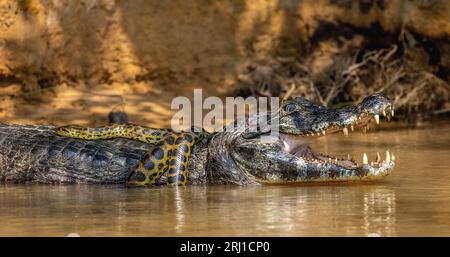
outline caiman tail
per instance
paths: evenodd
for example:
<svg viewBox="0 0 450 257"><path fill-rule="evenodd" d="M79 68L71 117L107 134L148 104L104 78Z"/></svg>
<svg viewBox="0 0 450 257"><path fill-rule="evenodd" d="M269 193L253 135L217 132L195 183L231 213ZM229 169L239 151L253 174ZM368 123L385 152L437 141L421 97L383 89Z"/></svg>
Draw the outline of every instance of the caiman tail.
<svg viewBox="0 0 450 257"><path fill-rule="evenodd" d="M53 126L23 125L8 125L0 124L0 182L14 182L18 183L28 182L51 183L100 183L104 184L125 183L130 174L131 170L145 155L145 144L138 142L122 139L91 141L62 137L55 135Z"/></svg>

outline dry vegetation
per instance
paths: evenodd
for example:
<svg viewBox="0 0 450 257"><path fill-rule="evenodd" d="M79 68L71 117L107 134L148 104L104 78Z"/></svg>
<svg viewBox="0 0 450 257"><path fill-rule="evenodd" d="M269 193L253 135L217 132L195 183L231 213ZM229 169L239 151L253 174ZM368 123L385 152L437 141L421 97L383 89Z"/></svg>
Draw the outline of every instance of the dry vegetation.
<svg viewBox="0 0 450 257"><path fill-rule="evenodd" d="M240 76L239 80L231 94L247 96L280 96L284 99L298 96L302 96L327 106L337 106L360 101L367 95L381 92L393 99L396 108L403 117L416 117L412 114L435 114L449 111L450 85L434 74L419 67L414 63L407 60L405 48L400 53L398 45L394 45L390 48L368 51L364 53L359 52L352 54L340 54L334 57L331 65L316 74L311 74L308 69L310 58L277 58L256 61L248 66L246 71Z"/></svg>

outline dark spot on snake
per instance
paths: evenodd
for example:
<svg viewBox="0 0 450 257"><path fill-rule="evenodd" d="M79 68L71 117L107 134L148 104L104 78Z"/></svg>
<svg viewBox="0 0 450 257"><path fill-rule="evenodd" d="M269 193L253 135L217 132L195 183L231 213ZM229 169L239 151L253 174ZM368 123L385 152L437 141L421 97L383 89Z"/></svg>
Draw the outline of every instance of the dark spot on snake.
<svg viewBox="0 0 450 257"><path fill-rule="evenodd" d="M133 173L130 178L131 181L136 181L140 182L145 181L145 176L142 172L138 171L134 173Z"/></svg>
<svg viewBox="0 0 450 257"><path fill-rule="evenodd" d="M174 138L171 136L170 136L165 139L165 140L167 144L172 145L173 145L174 141Z"/></svg>
<svg viewBox="0 0 450 257"><path fill-rule="evenodd" d="M181 159L181 160L183 163L187 161L187 158L184 154Z"/></svg>
<svg viewBox="0 0 450 257"><path fill-rule="evenodd" d="M163 167L164 167L164 164L163 163L161 163L158 165L158 168L159 170L162 170ZM162 171L161 171L162 172Z"/></svg>
<svg viewBox="0 0 450 257"><path fill-rule="evenodd" d="M170 168L168 171L169 174L176 174L177 172L177 170L173 168Z"/></svg>
<svg viewBox="0 0 450 257"><path fill-rule="evenodd" d="M186 153L190 150L189 149L188 145L184 144L181 146L181 150Z"/></svg>
<svg viewBox="0 0 450 257"><path fill-rule="evenodd" d="M151 170L154 168L154 163L150 160L148 160L145 164L144 166L146 168L144 169Z"/></svg>
<svg viewBox="0 0 450 257"><path fill-rule="evenodd" d="M193 141L193 137L191 135L187 134L185 135L184 136L184 140L185 138L188 142L192 143Z"/></svg>
<svg viewBox="0 0 450 257"><path fill-rule="evenodd" d="M186 167L185 169L185 165L181 165L180 168L181 171L185 171Z"/></svg>
<svg viewBox="0 0 450 257"><path fill-rule="evenodd" d="M170 161L169 165L174 166L175 166L176 162L176 161L177 160L174 159L170 160Z"/></svg>
<svg viewBox="0 0 450 257"><path fill-rule="evenodd" d="M180 173L178 176L178 181L184 182L185 180L185 176L184 175Z"/></svg>
<svg viewBox="0 0 450 257"><path fill-rule="evenodd" d="M175 144L180 144L184 139L182 137L178 137L175 142Z"/></svg>
<svg viewBox="0 0 450 257"><path fill-rule="evenodd" d="M156 148L152 151L152 155L156 158L155 159L159 160L163 159L164 155L164 151L160 148L158 148L160 147Z"/></svg>

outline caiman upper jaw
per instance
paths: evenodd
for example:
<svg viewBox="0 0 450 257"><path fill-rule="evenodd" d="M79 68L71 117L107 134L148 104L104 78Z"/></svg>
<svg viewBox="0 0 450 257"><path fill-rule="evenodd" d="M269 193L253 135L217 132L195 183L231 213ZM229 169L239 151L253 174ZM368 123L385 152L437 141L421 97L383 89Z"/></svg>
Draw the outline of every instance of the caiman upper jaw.
<svg viewBox="0 0 450 257"><path fill-rule="evenodd" d="M337 109L329 109L323 106L315 104L303 98L298 98L285 102L282 108L282 112L280 120L280 131L287 134L293 134L307 136L322 136L331 133L341 131L347 136L350 129L352 131L356 128L361 128L365 131L372 120L379 124L381 116L385 116L389 121L394 115L394 109L391 101L387 98L380 94L376 94L366 98L360 103L356 105Z"/></svg>

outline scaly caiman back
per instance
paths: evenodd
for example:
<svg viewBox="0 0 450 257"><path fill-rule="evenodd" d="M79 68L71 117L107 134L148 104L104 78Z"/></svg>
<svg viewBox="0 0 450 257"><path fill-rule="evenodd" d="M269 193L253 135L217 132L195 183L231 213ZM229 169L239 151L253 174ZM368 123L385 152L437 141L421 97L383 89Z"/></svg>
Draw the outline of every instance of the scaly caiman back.
<svg viewBox="0 0 450 257"><path fill-rule="evenodd" d="M53 126L23 125L10 125L0 124L0 182L31 182L54 183L125 183L133 166L144 157L146 144L124 139L89 141L55 136Z"/></svg>

